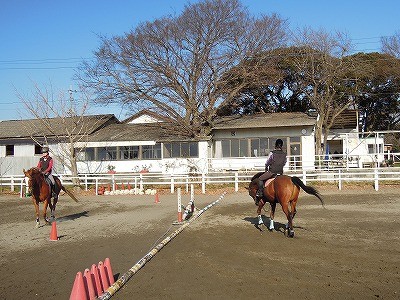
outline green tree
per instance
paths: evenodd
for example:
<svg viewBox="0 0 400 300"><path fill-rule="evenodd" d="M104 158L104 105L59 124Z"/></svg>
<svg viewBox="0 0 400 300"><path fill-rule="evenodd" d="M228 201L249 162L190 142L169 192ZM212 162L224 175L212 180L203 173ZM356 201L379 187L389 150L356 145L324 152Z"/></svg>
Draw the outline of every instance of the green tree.
<svg viewBox="0 0 400 300"><path fill-rule="evenodd" d="M219 115L241 114L252 114L260 112L268 113L273 112L293 112L300 111L304 112L311 108L308 100L299 83L301 77L294 63L293 59L296 55L300 55L300 49L296 47L290 47L276 49L262 53L251 59L241 62L240 67L237 66L228 71L224 76L231 79L226 81L230 85L232 89L237 89L237 85L241 86L240 90L234 98L234 101L228 105L219 108ZM242 83L247 81L247 84Z"/></svg>
<svg viewBox="0 0 400 300"><path fill-rule="evenodd" d="M363 66L357 70L358 84L358 91L355 98L362 122L361 127L362 131L385 130L392 130L398 128L400 120L400 60L388 54L374 53L359 53L352 56Z"/></svg>

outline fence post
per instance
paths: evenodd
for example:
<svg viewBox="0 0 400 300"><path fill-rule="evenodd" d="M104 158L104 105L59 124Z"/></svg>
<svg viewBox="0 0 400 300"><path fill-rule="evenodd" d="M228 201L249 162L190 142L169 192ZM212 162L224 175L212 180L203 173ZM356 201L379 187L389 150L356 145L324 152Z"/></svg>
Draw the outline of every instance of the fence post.
<svg viewBox="0 0 400 300"><path fill-rule="evenodd" d="M83 175L85 176L85 190L88 191L88 183L87 174ZM96 186L96 191L97 189L97 184Z"/></svg>
<svg viewBox="0 0 400 300"><path fill-rule="evenodd" d="M306 170L303 170L303 182L306 186L307 182Z"/></svg>
<svg viewBox="0 0 400 300"><path fill-rule="evenodd" d="M14 192L14 178L15 177L11 176L11 181L10 188L11 192Z"/></svg>
<svg viewBox="0 0 400 300"><path fill-rule="evenodd" d="M137 193L137 189L138 191L137 186L137 181L138 179L135 175L134 182L134 193L136 196Z"/></svg>
<svg viewBox="0 0 400 300"><path fill-rule="evenodd" d="M98 194L98 179L96 176L95 181L95 193L97 197Z"/></svg>
<svg viewBox="0 0 400 300"><path fill-rule="evenodd" d="M378 191L379 189L379 181L378 174L378 170L376 167L374 170L374 177L375 181L374 179L375 182L374 187L375 185L375 190Z"/></svg>
<svg viewBox="0 0 400 300"><path fill-rule="evenodd" d="M206 178L204 173L202 173L202 193L205 194L206 190Z"/></svg>
<svg viewBox="0 0 400 300"><path fill-rule="evenodd" d="M238 172L235 172L235 192L238 192L239 188L238 187L239 182L237 181L239 180L238 177Z"/></svg>
<svg viewBox="0 0 400 300"><path fill-rule="evenodd" d="M342 182L341 175L341 171L339 168L338 173L338 186L339 190L342 190Z"/></svg>
<svg viewBox="0 0 400 300"><path fill-rule="evenodd" d="M173 193L174 193L174 178L172 174L171 177L171 183L170 192Z"/></svg>
<svg viewBox="0 0 400 300"><path fill-rule="evenodd" d="M115 192L115 178L113 173L112 175L112 190L114 194Z"/></svg>
<svg viewBox="0 0 400 300"><path fill-rule="evenodd" d="M140 191L143 191L143 175L141 172L139 175L140 180L139 183Z"/></svg>
<svg viewBox="0 0 400 300"><path fill-rule="evenodd" d="M20 190L20 198L23 198L24 191L23 193L24 184L23 183L25 182L25 178L23 178L21 179Z"/></svg>

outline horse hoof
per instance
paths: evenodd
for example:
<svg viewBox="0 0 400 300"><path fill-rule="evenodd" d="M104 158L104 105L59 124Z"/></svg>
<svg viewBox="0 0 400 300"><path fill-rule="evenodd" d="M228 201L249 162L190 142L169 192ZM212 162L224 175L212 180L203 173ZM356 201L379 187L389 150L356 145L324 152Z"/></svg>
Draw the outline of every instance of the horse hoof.
<svg viewBox="0 0 400 300"><path fill-rule="evenodd" d="M285 229L285 236L291 238L295 237L294 236L294 231L292 231L289 229Z"/></svg>
<svg viewBox="0 0 400 300"><path fill-rule="evenodd" d="M269 232L272 232L274 229L275 228L268 228Z"/></svg>

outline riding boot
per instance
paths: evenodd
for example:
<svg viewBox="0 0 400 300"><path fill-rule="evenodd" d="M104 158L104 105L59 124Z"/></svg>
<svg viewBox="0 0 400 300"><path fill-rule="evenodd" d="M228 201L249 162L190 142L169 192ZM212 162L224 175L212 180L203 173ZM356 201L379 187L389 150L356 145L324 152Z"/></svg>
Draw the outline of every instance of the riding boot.
<svg viewBox="0 0 400 300"><path fill-rule="evenodd" d="M258 183L258 189L256 193L256 197L261 198L264 196L263 190L264 188L264 182L263 180L259 180Z"/></svg>
<svg viewBox="0 0 400 300"><path fill-rule="evenodd" d="M52 186L51 189L52 196L55 200L57 197L57 195L55 190L55 186Z"/></svg>

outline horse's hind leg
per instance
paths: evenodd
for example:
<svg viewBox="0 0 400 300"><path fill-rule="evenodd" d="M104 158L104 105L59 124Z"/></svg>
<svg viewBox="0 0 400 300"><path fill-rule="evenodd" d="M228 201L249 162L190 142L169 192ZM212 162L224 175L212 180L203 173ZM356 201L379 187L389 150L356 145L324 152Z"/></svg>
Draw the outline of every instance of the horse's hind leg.
<svg viewBox="0 0 400 300"><path fill-rule="evenodd" d="M288 222L286 226L285 235L289 237L294 237L293 222L293 218L292 213L293 212L289 211L289 203L284 203L286 204L282 204L282 209L285 214L287 218Z"/></svg>
<svg viewBox="0 0 400 300"><path fill-rule="evenodd" d="M54 196L53 203L51 203L51 200L49 204L51 211L51 217L54 221L55 217L55 214L56 206L58 199L59 198L55 197Z"/></svg>

